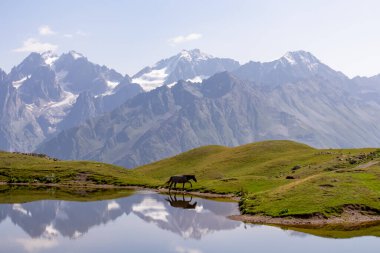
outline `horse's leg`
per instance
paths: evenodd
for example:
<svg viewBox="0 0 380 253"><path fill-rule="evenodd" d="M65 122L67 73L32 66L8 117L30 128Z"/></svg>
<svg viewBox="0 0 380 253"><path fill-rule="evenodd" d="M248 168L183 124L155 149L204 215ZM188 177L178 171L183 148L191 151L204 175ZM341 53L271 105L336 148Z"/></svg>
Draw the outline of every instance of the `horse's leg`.
<svg viewBox="0 0 380 253"><path fill-rule="evenodd" d="M174 184L174 188L177 189L176 185L177 183L176 181Z"/></svg>
<svg viewBox="0 0 380 253"><path fill-rule="evenodd" d="M172 203L174 201L173 196L170 192L170 188L169 191L169 197Z"/></svg>
<svg viewBox="0 0 380 253"><path fill-rule="evenodd" d="M173 183L171 180L169 187L169 191L170 193Z"/></svg>
<svg viewBox="0 0 380 253"><path fill-rule="evenodd" d="M182 191L184 191L185 182L183 182L183 186Z"/></svg>

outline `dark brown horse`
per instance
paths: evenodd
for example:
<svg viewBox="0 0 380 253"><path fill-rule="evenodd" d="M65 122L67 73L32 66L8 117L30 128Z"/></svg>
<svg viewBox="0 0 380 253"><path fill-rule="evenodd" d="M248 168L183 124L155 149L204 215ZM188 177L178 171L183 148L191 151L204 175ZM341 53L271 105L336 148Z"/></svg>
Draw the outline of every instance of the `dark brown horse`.
<svg viewBox="0 0 380 253"><path fill-rule="evenodd" d="M193 181L197 182L195 175L176 175L178 176L173 176L164 184L169 184L169 191L170 191L174 183L174 188L176 188L176 184L178 183L182 183L183 185L182 190L184 190L185 183L190 183L190 184L192 188L192 184L190 180L195 180Z"/></svg>
<svg viewBox="0 0 380 253"><path fill-rule="evenodd" d="M166 201L168 201L172 207L178 208L189 209L195 209L197 204L197 202L191 203L192 199L192 197L190 197L190 200L186 200L184 195L182 193L182 201L180 198L178 201L176 194L174 196L170 195L168 196L170 197L166 198Z"/></svg>

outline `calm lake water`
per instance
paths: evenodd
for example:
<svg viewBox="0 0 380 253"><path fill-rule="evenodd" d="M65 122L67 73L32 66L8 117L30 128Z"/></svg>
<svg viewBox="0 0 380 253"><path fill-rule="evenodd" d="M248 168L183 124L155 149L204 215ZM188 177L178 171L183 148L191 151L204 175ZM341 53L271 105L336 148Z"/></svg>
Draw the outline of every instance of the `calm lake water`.
<svg viewBox="0 0 380 253"><path fill-rule="evenodd" d="M222 202L180 195L170 197L150 192L137 192L131 196L117 199L91 202L79 202L47 200L21 204L0 204L0 252L76 252L80 253L129 252L170 252L183 253L228 252L279 252L283 253L310 252L359 252L363 253L380 251L380 238L368 236L348 239L329 239L269 226L255 225L250 225L228 219L227 216L238 213L237 203Z"/></svg>

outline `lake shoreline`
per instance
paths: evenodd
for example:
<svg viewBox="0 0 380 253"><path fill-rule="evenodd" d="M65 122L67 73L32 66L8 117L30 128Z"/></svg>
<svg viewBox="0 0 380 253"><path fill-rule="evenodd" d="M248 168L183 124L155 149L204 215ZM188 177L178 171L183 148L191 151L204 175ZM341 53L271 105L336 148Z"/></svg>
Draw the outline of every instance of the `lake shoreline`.
<svg viewBox="0 0 380 253"><path fill-rule="evenodd" d="M37 186L45 187L49 187L66 188L75 186L75 188L80 189L127 189L139 191L140 190L146 190L164 194L174 193L175 194L183 194L197 196L197 197L212 198L228 199L232 201L239 201L241 198L233 194L227 194L213 193L193 191L172 190L170 191L166 188L154 188L141 186L127 185L129 186L110 185L102 184L104 185L96 184L62 184L54 183L50 184L38 183L14 183L0 182L0 186L2 185L7 186L5 185L13 186L11 185L18 186L30 186L39 187Z"/></svg>
<svg viewBox="0 0 380 253"><path fill-rule="evenodd" d="M326 217L316 214L306 218L293 216L280 217L276 217L261 215L242 214L229 216L230 219L247 223L268 225L289 226L307 228L320 228L330 226L336 226L352 228L373 224L374 225L380 223L380 215L374 212L356 209L352 206L344 207L342 214L338 216ZM205 198L230 200L236 202L240 201L240 197L233 194L207 193L207 192L173 190L170 191L166 188L152 188L141 186L126 186L110 185L88 184L78 184L74 187L77 189L126 189L138 191L150 191L165 194L182 194ZM14 183L0 182L0 185L31 186L52 187L65 188L74 186L73 184L54 184L32 183Z"/></svg>
<svg viewBox="0 0 380 253"><path fill-rule="evenodd" d="M380 224L380 215L371 212L345 208L339 216L325 217L322 215L311 215L311 217L306 218L302 218L293 216L281 217L275 217L260 215L249 215L245 214L239 215L234 215L229 217L230 219L249 223L260 224L286 226L300 227L305 228L316 228L331 227L331 226L355 229L355 227L359 228L365 225L374 224L372 225Z"/></svg>

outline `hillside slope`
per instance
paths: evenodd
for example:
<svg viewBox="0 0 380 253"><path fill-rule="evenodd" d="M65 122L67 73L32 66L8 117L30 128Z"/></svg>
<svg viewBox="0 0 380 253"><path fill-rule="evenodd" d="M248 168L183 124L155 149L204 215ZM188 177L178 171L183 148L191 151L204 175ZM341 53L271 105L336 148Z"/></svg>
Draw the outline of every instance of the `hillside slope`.
<svg viewBox="0 0 380 253"><path fill-rule="evenodd" d="M83 161L61 161L47 157L48 156L37 154L15 153L4 152L0 151L0 184L12 183L19 184L66 185L78 187L85 186L108 185L125 185L127 181L134 184L135 175L131 176L131 171L121 167L102 163Z"/></svg>
<svg viewBox="0 0 380 253"><path fill-rule="evenodd" d="M149 184L158 185L172 175L179 174L195 174L199 182L194 184L195 189L220 193L230 193L243 194L241 205L242 213L276 216L299 216L317 214L327 216L339 213L345 207L351 205L357 208L380 211L380 204L378 200L380 196L380 150L372 149L332 149L324 150L312 148L306 145L288 141L264 141L231 148L216 146L201 147L161 161L137 168L133 171L144 176L144 180Z"/></svg>

